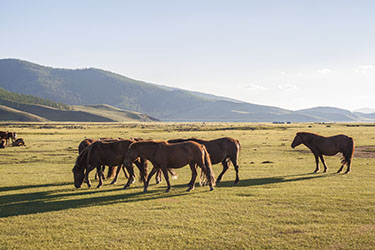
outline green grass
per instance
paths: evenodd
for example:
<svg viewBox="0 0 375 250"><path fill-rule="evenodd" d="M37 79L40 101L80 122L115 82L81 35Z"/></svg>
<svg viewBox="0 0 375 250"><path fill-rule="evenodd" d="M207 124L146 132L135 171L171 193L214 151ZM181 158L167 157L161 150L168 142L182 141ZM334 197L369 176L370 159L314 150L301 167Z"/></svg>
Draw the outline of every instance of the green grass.
<svg viewBox="0 0 375 250"><path fill-rule="evenodd" d="M354 138L357 146L372 146L375 141L375 127L370 126L348 127L343 124L333 124L329 127L323 124L303 124L281 125L260 124L200 123L149 123L141 124L119 123L102 124L70 123L26 124L0 124L0 130L16 131L26 142L27 147L8 147L0 150L0 249L212 249L375 249L375 179L373 158L354 158L352 172L346 175L335 173L340 166L338 157L326 157L328 173L311 174L315 167L314 157L301 146L294 150L289 147L296 131L308 131L328 135L344 133ZM109 179L101 189L83 187L75 190L71 170L77 155L77 144L85 137L136 137L160 139L194 137L212 139L228 135L241 141L240 167L240 184L233 185L235 174L232 166L224 176L222 182L210 193L208 187L197 187L191 192L185 191L191 175L189 168L177 169L178 179L172 181L171 193L165 193L165 182L156 185L153 179L148 193L144 194L141 183L133 184L129 190L122 190L126 180L121 172L118 184L109 185ZM217 177L223 167L215 164L214 169ZM265 160L273 163L262 164Z"/></svg>

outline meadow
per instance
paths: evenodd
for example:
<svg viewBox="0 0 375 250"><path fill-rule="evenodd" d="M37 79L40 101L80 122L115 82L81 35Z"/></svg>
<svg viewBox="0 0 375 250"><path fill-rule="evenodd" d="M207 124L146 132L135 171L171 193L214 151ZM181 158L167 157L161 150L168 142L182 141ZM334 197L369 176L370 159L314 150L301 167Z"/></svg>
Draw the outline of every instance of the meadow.
<svg viewBox="0 0 375 250"><path fill-rule="evenodd" d="M375 249L375 124L265 124L243 123L23 123L0 123L0 130L16 131L25 141L27 147L8 147L0 150L0 249ZM197 184L193 191L185 192L191 176L189 167L176 170L179 179L171 180L172 190L165 194L165 181L157 185L152 179L148 194L143 192L143 186L139 181L126 190L121 189L126 181L122 172L117 184L111 185L107 179L101 189L95 189L94 172L90 175L94 185L89 189L85 184L79 189L74 189L72 169L78 153L77 148L80 141L85 138L113 137L155 139L165 140L175 138L195 137L205 139L213 139L226 136L236 138L241 142L240 162L240 184L234 185L235 172L232 165L212 193L207 186L201 187ZM293 150L290 145L297 131L312 132L327 136L341 133L353 137L357 145L351 172L345 175L336 173L340 165L340 156L325 157L329 173L312 173L315 168L314 156L302 145ZM213 165L216 177L222 169L222 165Z"/></svg>

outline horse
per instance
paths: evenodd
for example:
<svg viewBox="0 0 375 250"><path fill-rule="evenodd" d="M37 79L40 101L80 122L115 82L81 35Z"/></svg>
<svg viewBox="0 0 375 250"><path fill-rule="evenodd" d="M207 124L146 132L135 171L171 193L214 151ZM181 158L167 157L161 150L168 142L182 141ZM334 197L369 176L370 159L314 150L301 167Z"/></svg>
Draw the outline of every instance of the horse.
<svg viewBox="0 0 375 250"><path fill-rule="evenodd" d="M12 142L12 146L26 146L24 141L23 138L18 138L16 141Z"/></svg>
<svg viewBox="0 0 375 250"><path fill-rule="evenodd" d="M109 167L107 178L110 178L114 176L114 178L110 184L113 184L117 183L119 173L122 168L124 173L124 174L127 179L129 178L129 177L123 165L119 165L121 166L113 167ZM87 147L94 142L97 141L96 139L86 138L79 143L78 150L79 154ZM115 141L122 140L122 138L115 139L111 138L101 138L98 140L102 141ZM101 168L102 174L102 178L105 179L104 172L105 168L104 164ZM98 177L98 172L96 172L95 177L96 180ZM116 172L114 173L115 168L117 168Z"/></svg>
<svg viewBox="0 0 375 250"><path fill-rule="evenodd" d="M161 174L162 176L162 172L161 169L159 169L155 176L155 178L156 184L157 184L161 183L162 179ZM172 169L168 169L168 171L172 176L173 179L177 179L177 175ZM136 138L129 138L132 140L139 141L143 141L143 139L138 137L134 137Z"/></svg>
<svg viewBox="0 0 375 250"><path fill-rule="evenodd" d="M6 143L6 145L9 145L9 139L11 139L12 143L16 140L17 136L16 132L0 131L0 139L5 139Z"/></svg>
<svg viewBox="0 0 375 250"><path fill-rule="evenodd" d="M323 155L330 156L336 155L338 153L342 153L343 155L341 163L342 165L337 172L338 174L342 171L345 164L347 165L347 169L345 174L351 172L351 162L354 154L355 146L353 138L347 136L342 134L329 137L326 137L311 133L305 132L298 132L295 137L291 145L292 149L299 145L303 144L311 150L315 157L316 165L316 170L312 173L317 173L319 170L319 157L323 163L324 169L324 173L328 170L324 160Z"/></svg>
<svg viewBox="0 0 375 250"><path fill-rule="evenodd" d="M194 138L184 139L176 139L168 140L168 143L175 143L187 141L193 141L204 145L206 148L210 156L211 162L213 165L221 162L223 166L223 170L219 175L215 183L220 183L221 180L224 174L228 169L228 165L229 159L233 163L236 173L234 184L238 184L240 180L239 177L239 169L238 160L240 148L240 143L238 140L228 137L224 137L212 140L202 140Z"/></svg>
<svg viewBox="0 0 375 250"><path fill-rule="evenodd" d="M146 182L144 184L144 192L147 192L149 182L153 175L160 169L162 170L167 186L166 192L169 192L171 187L169 182L168 169L171 168L181 168L188 164L189 164L192 172L192 177L190 182L189 182L187 191L193 190L196 177L197 176L196 165L198 165L206 175L210 186L210 190L212 191L215 184L215 180L212 169L209 155L204 145L192 141L177 143L169 143L162 141L156 141L150 140L148 141L139 141L132 143L129 147L127 154L123 163L126 166L130 166L133 161L139 157L149 160L154 166L149 175Z"/></svg>
<svg viewBox="0 0 375 250"><path fill-rule="evenodd" d="M122 164L127 153L129 145L135 141L129 140L119 140L110 142L102 141L96 141L91 144L85 149L81 152L77 158L73 169L74 181L74 186L77 188L81 187L84 178L87 182L88 187L91 187L91 183L88 177L90 171L96 168L99 173L99 183L97 187L98 188L102 187L103 181L102 183L101 165L118 166ZM144 166L146 162L142 159L137 159L136 157L133 161L136 165L140 171L141 175L141 180L144 182L147 175L147 168ZM124 188L127 188L133 181L135 176L133 171L132 164L128 164L127 170L129 171L130 177Z"/></svg>

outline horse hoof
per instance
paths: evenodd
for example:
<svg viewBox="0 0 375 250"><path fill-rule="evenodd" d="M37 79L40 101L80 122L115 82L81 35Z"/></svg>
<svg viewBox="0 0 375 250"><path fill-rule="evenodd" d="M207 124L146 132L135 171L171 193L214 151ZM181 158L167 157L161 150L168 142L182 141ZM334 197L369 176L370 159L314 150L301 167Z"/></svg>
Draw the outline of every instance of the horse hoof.
<svg viewBox="0 0 375 250"><path fill-rule="evenodd" d="M127 189L129 187L125 185L123 188L123 189Z"/></svg>
<svg viewBox="0 0 375 250"><path fill-rule="evenodd" d="M343 174L347 174L351 171L347 171Z"/></svg>
<svg viewBox="0 0 375 250"><path fill-rule="evenodd" d="M239 182L239 179L238 181L235 181L234 183L236 186Z"/></svg>
<svg viewBox="0 0 375 250"><path fill-rule="evenodd" d="M98 185L97 188L98 189L102 187L102 185Z"/></svg>
<svg viewBox="0 0 375 250"><path fill-rule="evenodd" d="M112 181L110 184L110 185L115 184L118 182L116 181Z"/></svg>
<svg viewBox="0 0 375 250"><path fill-rule="evenodd" d="M147 193L147 189L144 189L143 193Z"/></svg>
<svg viewBox="0 0 375 250"><path fill-rule="evenodd" d="M168 189L164 192L168 193L170 190L171 189Z"/></svg>
<svg viewBox="0 0 375 250"><path fill-rule="evenodd" d="M193 187L190 187L185 191L189 192L193 190Z"/></svg>
<svg viewBox="0 0 375 250"><path fill-rule="evenodd" d="M212 187L211 186L210 191L213 191L215 189Z"/></svg>

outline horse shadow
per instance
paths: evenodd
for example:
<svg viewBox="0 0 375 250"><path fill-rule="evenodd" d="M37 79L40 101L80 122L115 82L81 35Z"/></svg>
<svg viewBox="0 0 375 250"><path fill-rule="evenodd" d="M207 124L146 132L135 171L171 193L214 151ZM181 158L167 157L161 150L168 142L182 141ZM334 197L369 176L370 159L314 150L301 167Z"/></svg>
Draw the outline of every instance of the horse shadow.
<svg viewBox="0 0 375 250"><path fill-rule="evenodd" d="M218 184L217 185L218 188L225 187L244 187L259 186L278 183L284 183L309 180L313 179L326 178L338 175L337 173L320 174L308 173L305 173L301 174L287 175L270 177L260 178L253 178L241 180L238 184L233 184L233 181L222 181Z"/></svg>
<svg viewBox="0 0 375 250"><path fill-rule="evenodd" d="M23 215L59 211L69 209L107 205L119 203L128 203L142 201L162 199L183 196L192 194L176 187L170 193L160 192L163 187L150 190L146 193L143 192L143 187L133 187L127 188L133 191L125 190L121 187L117 187L105 189L76 189L72 187L72 183L68 183L62 182L63 183L35 185L29 185L0 188L3 191L25 190L25 192L16 194L0 195L0 218ZM34 188L53 187L62 187L54 190L29 192L29 190ZM134 192L135 189L139 189L139 192ZM121 189L125 192L118 193ZM90 196L83 198L81 196ZM96 194L101 196L96 196Z"/></svg>

